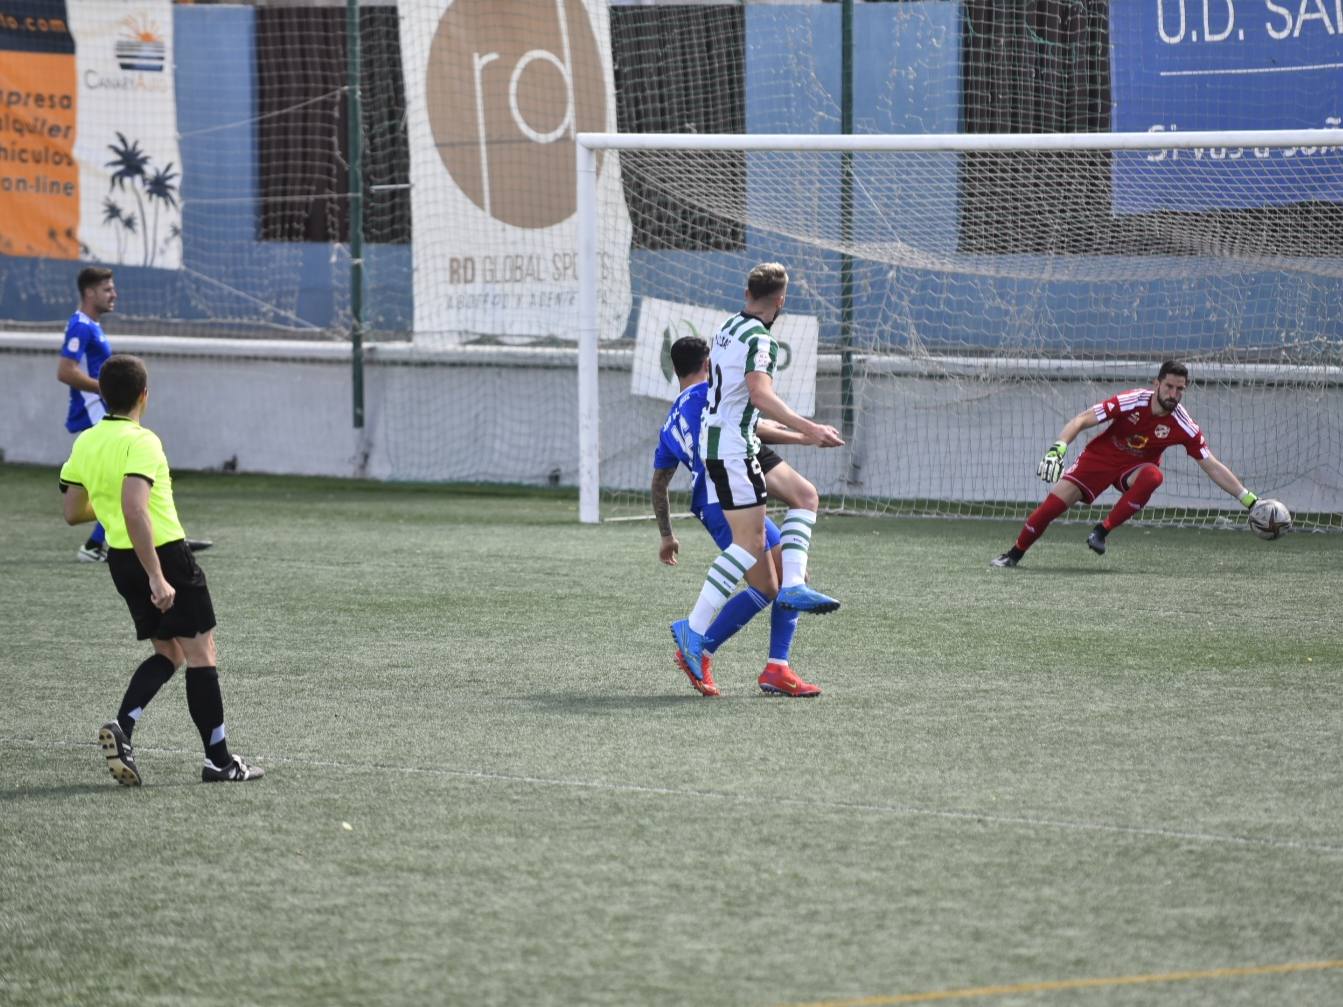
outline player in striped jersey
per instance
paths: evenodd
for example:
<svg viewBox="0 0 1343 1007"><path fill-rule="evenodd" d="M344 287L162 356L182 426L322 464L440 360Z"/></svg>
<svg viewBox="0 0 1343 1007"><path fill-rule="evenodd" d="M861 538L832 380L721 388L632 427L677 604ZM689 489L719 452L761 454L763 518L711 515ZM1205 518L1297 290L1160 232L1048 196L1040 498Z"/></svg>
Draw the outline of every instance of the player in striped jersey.
<svg viewBox="0 0 1343 1007"><path fill-rule="evenodd" d="M1105 519L1093 527L1085 542L1096 554L1105 554L1108 533L1140 511L1163 481L1159 460L1165 450L1179 444L1215 484L1250 509L1257 499L1224 464L1214 457L1199 426L1180 402L1189 384L1188 367L1176 361L1163 362L1152 388L1123 391L1083 411L1068 422L1036 468L1041 480L1059 483L1028 518L1013 547L992 561L993 566L1013 568L1053 520L1081 499L1090 504L1111 484L1122 494ZM1070 443L1083 431L1109 421L1109 426L1089 442L1076 462L1064 471L1062 462Z"/></svg>
<svg viewBox="0 0 1343 1007"><path fill-rule="evenodd" d="M654 456L651 501L661 536L658 559L666 565L676 565L680 544L672 530L668 494L669 482L682 465L692 474L690 509L721 550L732 543L732 534L720 504L708 504L704 465L699 453L699 436L706 399L709 353L708 344L699 336L683 336L670 346L670 358L681 389L661 430ZM757 614L772 604L752 586L730 597L705 634L704 657L697 676L678 649L675 661L701 695L720 695L712 674L712 655ZM814 486L767 446L763 446L758 456L768 493L795 508L816 509L820 500ZM772 606L768 666L764 675L796 682L795 692L810 687L792 672L789 660L799 614L798 610ZM766 419L757 425L758 437L769 444L808 444L803 435ZM781 532L769 517L765 518L765 551L779 576L782 570Z"/></svg>
<svg viewBox="0 0 1343 1007"><path fill-rule="evenodd" d="M835 428L812 422L796 413L774 392L773 379L778 349L768 330L783 309L788 281L787 271L778 262L756 266L748 276L744 310L726 321L711 341L708 384L698 446L705 466L708 503L721 505L732 539L711 567L690 616L671 625L678 649L697 678L702 678L705 633L743 579L764 598L773 599L780 608L822 613L836 610L840 603L808 587L805 574L816 508L790 507L782 524L781 576L777 577L772 562L759 562L765 551L765 505L767 493L756 428L761 415L799 433L809 443L824 447L844 444ZM793 696L814 696L821 690L802 682L784 666L770 664L758 681L763 691Z"/></svg>

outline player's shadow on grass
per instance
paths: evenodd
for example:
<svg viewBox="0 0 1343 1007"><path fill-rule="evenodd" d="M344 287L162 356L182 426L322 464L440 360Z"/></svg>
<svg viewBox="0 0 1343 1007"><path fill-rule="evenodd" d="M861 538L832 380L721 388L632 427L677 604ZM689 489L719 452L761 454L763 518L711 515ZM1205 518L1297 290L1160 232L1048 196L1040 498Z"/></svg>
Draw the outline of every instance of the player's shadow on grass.
<svg viewBox="0 0 1343 1007"><path fill-rule="evenodd" d="M631 710L670 710L686 704L705 703L720 703L734 699L756 698L751 694L727 695L708 700L687 688L684 692L677 692L599 696L577 693L533 693L511 697L513 701L563 713L590 714L616 713Z"/></svg>
<svg viewBox="0 0 1343 1007"><path fill-rule="evenodd" d="M60 784L22 786L0 790L0 805L6 802L28 799L60 799L102 792L115 797L127 793L144 789L160 789L191 785L198 781L186 780L167 780L150 783L141 788L124 787L113 781L104 782L100 781L77 784L64 783Z"/></svg>

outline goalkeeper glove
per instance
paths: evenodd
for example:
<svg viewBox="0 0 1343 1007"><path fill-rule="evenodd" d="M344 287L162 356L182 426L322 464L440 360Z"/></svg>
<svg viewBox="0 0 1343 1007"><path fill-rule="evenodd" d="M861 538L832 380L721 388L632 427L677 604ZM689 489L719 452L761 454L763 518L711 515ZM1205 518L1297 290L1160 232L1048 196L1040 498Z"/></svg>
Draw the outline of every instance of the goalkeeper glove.
<svg viewBox="0 0 1343 1007"><path fill-rule="evenodd" d="M1037 467L1037 474L1040 479L1050 484L1058 481L1063 471L1063 461L1068 446L1066 442L1060 441L1053 444L1047 451Z"/></svg>
<svg viewBox="0 0 1343 1007"><path fill-rule="evenodd" d="M1256 494L1247 489L1238 499L1241 504L1248 509L1252 509L1258 499Z"/></svg>

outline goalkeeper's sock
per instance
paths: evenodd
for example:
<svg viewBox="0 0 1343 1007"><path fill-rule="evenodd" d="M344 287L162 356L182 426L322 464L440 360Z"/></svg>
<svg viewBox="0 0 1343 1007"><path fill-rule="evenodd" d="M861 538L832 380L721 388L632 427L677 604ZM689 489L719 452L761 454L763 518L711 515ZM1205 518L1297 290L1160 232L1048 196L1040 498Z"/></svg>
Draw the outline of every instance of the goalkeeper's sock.
<svg viewBox="0 0 1343 1007"><path fill-rule="evenodd" d="M781 525L781 587L786 588L805 583L812 532L816 519L816 511L794 508L787 512Z"/></svg>
<svg viewBox="0 0 1343 1007"><path fill-rule="evenodd" d="M735 594L726 603L705 633L705 651L714 654L719 647L741 629L758 613L769 605L770 601L754 588L749 586L744 590Z"/></svg>
<svg viewBox="0 0 1343 1007"><path fill-rule="evenodd" d="M689 626L694 632L702 634L706 633L714 619L732 595L737 586L757 560L743 547L733 543L721 553L709 569L698 599L689 616Z"/></svg>
<svg viewBox="0 0 1343 1007"><path fill-rule="evenodd" d="M174 674L175 668L171 660L165 656L156 653L147 659L135 670L129 683L116 718L128 741L144 709L160 689Z"/></svg>
<svg viewBox="0 0 1343 1007"><path fill-rule="evenodd" d="M1164 478L1159 468L1149 464L1140 469L1133 479L1131 484L1099 526L1107 533L1125 522L1143 508L1156 490L1162 485Z"/></svg>
<svg viewBox="0 0 1343 1007"><path fill-rule="evenodd" d="M769 650L769 660L786 664L789 660L791 647L801 612L795 609L789 609L776 605L772 608Z"/></svg>
<svg viewBox="0 0 1343 1007"><path fill-rule="evenodd" d="M1051 492L1027 519L1016 541L1015 548L1024 553L1044 532L1049 524L1068 510L1068 504Z"/></svg>

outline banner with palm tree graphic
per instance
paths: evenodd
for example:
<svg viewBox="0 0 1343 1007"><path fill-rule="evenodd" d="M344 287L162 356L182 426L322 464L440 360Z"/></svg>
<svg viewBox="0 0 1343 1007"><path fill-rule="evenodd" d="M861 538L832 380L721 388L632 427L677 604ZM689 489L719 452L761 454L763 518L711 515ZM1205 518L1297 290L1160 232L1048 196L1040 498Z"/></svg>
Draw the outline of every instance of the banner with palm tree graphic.
<svg viewBox="0 0 1343 1007"><path fill-rule="evenodd" d="M170 0L4 0L0 28L0 221L0 254L176 269L181 267L180 154L178 150Z"/></svg>
<svg viewBox="0 0 1343 1007"><path fill-rule="evenodd" d="M85 257L102 262L172 269L181 267L181 158L177 143L177 121L173 66L173 14L170 0L65 0L75 38L78 73L78 138L75 149L80 171L80 237Z"/></svg>

